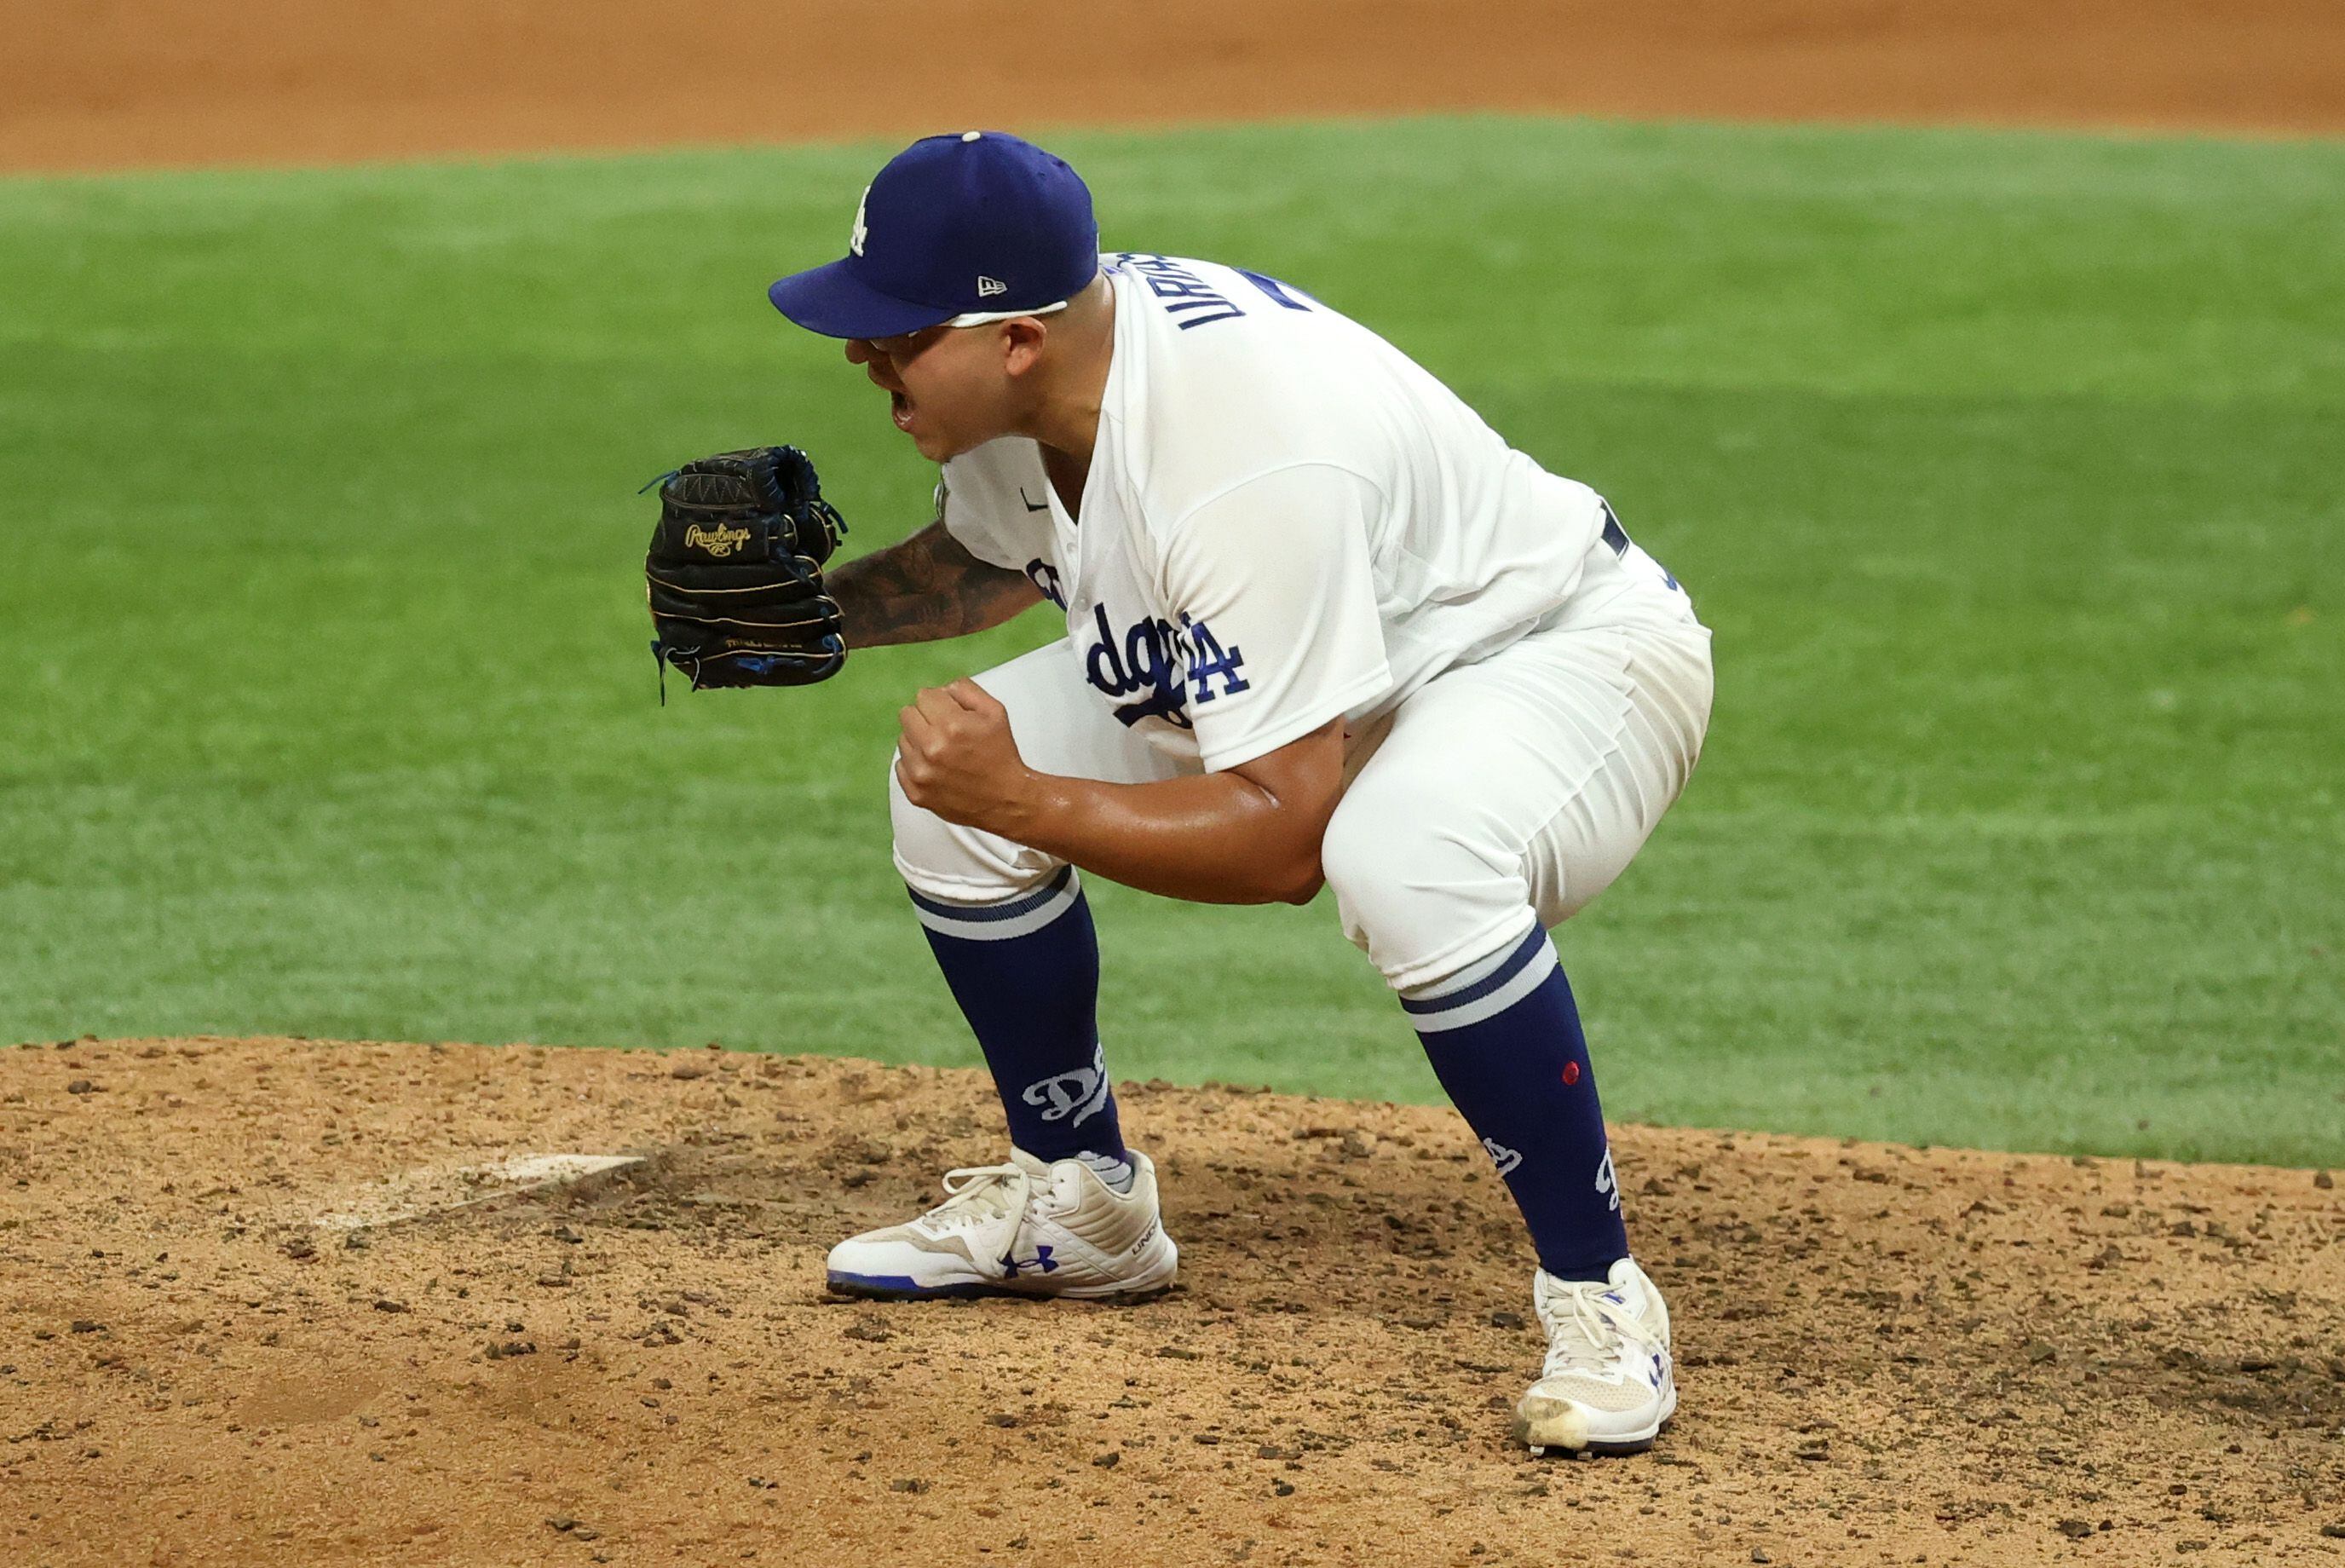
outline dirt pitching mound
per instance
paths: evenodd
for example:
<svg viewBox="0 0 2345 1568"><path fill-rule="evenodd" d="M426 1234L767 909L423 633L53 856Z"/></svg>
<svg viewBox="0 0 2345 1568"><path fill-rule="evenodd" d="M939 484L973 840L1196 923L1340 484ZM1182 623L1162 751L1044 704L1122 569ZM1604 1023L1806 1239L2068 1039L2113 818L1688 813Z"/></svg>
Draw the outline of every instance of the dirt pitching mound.
<svg viewBox="0 0 2345 1568"><path fill-rule="evenodd" d="M1127 1084L1126 1119L1160 1159L1184 1279L1145 1306L830 1304L820 1290L822 1250L839 1235L924 1207L943 1168L999 1158L999 1109L975 1074L754 1055L189 1039L0 1052L0 1561L28 1563L1775 1563L2335 1562L2345 1556L2345 1196L2315 1173L2010 1156L1695 1131L1621 1128L1617 1149L1639 1248L1678 1315L1684 1406L1652 1454L1618 1461L1536 1461L1508 1445L1505 1412L1538 1361L1523 1243L1503 1189L1448 1111ZM524 1156L640 1156L616 1169L579 1173Z"/></svg>

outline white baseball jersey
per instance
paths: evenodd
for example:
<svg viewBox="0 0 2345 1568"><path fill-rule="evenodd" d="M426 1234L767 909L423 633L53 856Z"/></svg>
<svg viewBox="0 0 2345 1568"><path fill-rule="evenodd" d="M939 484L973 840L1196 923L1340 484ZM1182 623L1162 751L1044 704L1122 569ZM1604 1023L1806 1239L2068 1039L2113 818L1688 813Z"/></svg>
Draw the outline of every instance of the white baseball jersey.
<svg viewBox="0 0 2345 1568"><path fill-rule="evenodd" d="M1104 256L1116 297L1112 354L1095 450L1078 512L1071 516L1048 481L1035 442L998 439L945 463L941 494L944 525L978 559L1025 573L1063 610L1088 687L1156 749L1217 771L1262 756L1341 715L1364 730L1439 673L1488 657L1556 613L1599 619L1607 605L1676 589L1624 536L1599 495L1513 450L1452 392L1376 334L1279 281L1229 266L1142 253Z"/></svg>

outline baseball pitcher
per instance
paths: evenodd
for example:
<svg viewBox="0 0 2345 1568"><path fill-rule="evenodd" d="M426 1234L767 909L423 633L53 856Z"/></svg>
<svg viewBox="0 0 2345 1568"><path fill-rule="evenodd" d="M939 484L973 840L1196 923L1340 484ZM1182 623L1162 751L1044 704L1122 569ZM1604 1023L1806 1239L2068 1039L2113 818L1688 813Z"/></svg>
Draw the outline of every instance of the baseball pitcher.
<svg viewBox="0 0 2345 1568"><path fill-rule="evenodd" d="M996 668L916 695L888 764L896 868L999 1087L1011 1145L1002 1164L945 1173L946 1201L909 1222L841 1240L827 1260L832 1290L895 1299L990 1293L1132 1298L1170 1286L1178 1264L1149 1156L1126 1143L1095 1018L1099 962L1085 874L1198 902L1307 902L1330 887L1346 935L1373 961L1521 1210L1537 1259L1531 1296L1550 1347L1514 1423L1532 1449L1629 1452L1650 1445L1677 1404L1662 1293L1631 1257L1585 1036L1549 932L1618 877L1688 781L1712 706L1711 639L1680 584L1632 542L1604 497L1516 452L1455 394L1386 342L1290 282L1231 265L1142 251L1101 252L1089 190L1067 163L1011 135L972 131L919 140L878 172L855 212L846 257L772 284L771 301L797 326L841 341L916 449L941 467L934 522L902 543L825 572L841 524L793 448L724 454L670 475L648 565L659 654L697 685L799 684L835 673L849 650L972 634L1048 599L1068 635Z"/></svg>

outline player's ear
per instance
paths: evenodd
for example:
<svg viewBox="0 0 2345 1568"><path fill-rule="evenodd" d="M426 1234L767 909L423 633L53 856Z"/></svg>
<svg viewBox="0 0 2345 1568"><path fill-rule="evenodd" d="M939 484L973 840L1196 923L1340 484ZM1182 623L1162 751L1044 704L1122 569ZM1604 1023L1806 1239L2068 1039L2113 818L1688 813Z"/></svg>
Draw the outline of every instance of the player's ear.
<svg viewBox="0 0 2345 1568"><path fill-rule="evenodd" d="M1047 323L1038 318L1021 317L1001 323L1004 367L1011 376L1020 376L1030 372L1039 361L1050 331Z"/></svg>

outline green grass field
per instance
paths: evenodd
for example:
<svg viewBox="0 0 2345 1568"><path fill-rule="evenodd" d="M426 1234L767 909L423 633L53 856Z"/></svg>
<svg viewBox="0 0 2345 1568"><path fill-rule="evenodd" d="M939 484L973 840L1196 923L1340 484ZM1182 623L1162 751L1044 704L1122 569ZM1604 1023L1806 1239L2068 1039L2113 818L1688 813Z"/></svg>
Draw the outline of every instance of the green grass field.
<svg viewBox="0 0 2345 1568"><path fill-rule="evenodd" d="M1628 878L1561 934L1615 1117L2066 1151L2345 1164L2345 146L1448 119L1054 139L1091 178L1110 245L1208 255L1272 270L1367 321L1451 381L1520 447L1605 491L1718 628L1719 714L1695 784ZM0 183L0 1039L198 1032L748 1047L976 1062L890 868L881 771L908 693L1049 639L1047 610L974 641L864 654L827 687L655 702L639 577L650 475L701 451L783 438L809 446L865 549L919 526L932 479L835 347L788 330L761 296L771 276L838 253L859 188L889 147ZM1187 907L1094 882L1108 971L1103 1024L1119 1076L1238 1080L1352 1097L1436 1098L1413 1037L1332 910Z"/></svg>

